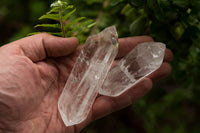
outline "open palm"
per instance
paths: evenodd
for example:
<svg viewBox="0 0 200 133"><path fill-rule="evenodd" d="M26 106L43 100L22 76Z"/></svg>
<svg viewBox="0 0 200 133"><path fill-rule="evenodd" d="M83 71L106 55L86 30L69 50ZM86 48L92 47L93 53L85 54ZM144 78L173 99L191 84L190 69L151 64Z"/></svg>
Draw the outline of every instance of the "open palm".
<svg viewBox="0 0 200 133"><path fill-rule="evenodd" d="M6 45L0 48L0 132L6 133L7 132L32 133L73 133L78 132L93 120L104 116L112 112L120 109L130 104L134 101L142 97L152 87L152 82L160 79L166 76L170 73L170 67L168 63L172 58L172 54L168 49L166 52L165 58L161 68L132 88L121 96L114 98L103 96L99 96L96 100L90 113L87 119L83 122L81 124L70 127L65 127L58 111L57 105L58 99L60 95L77 57L79 54L81 47L77 48L78 44L78 40L75 38L63 38L55 37L44 33L22 39ZM142 36L144 37L136 37L120 39L118 59L124 56L139 43L153 40L149 37Z"/></svg>

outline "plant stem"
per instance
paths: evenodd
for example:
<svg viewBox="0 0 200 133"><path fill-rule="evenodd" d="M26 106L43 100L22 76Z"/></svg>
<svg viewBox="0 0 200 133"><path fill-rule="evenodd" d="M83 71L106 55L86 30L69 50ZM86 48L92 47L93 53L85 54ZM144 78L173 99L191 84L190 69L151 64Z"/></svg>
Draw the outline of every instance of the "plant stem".
<svg viewBox="0 0 200 133"><path fill-rule="evenodd" d="M62 37L66 38L65 37L65 31L63 19L62 14L62 6L60 6L59 11L59 16L61 29L62 33Z"/></svg>

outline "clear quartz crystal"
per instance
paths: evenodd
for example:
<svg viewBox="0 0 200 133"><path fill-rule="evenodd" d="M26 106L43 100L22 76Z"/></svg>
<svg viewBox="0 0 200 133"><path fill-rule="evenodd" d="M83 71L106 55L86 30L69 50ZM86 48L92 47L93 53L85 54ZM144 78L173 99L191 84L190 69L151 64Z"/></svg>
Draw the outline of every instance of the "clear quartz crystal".
<svg viewBox="0 0 200 133"><path fill-rule="evenodd" d="M154 42L145 42L147 43L142 43L138 45L126 56L115 66L110 70L106 78L102 87L99 91L99 93L103 95L115 97L120 95L128 89L137 83L142 79L150 74L156 70L160 67L163 61L166 46L162 43Z"/></svg>
<svg viewBox="0 0 200 133"><path fill-rule="evenodd" d="M66 126L71 126L80 123L86 119L88 114L99 91L116 56L118 51L118 37L117 32L115 26L112 26L107 28L98 34L92 36L88 38L78 58L77 59L73 69L68 79L61 95L58 102L58 108L62 118Z"/></svg>

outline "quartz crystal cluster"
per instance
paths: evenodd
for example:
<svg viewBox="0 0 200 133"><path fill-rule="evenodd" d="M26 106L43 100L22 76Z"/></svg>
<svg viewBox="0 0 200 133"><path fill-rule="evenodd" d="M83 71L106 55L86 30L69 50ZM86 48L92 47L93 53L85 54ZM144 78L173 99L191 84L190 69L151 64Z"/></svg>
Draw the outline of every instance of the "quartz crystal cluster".
<svg viewBox="0 0 200 133"><path fill-rule="evenodd" d="M91 109L97 95L99 93L103 95L115 97L120 95L128 89L153 72L160 67L163 61L165 50L165 44L161 43L153 42L148 42L139 44L126 56L117 64L110 70L110 68L117 54L118 50L118 37L116 29L114 26L107 28L98 34L89 37L84 45L81 52L67 81L58 102L58 108L62 118L66 126L71 126L80 123L86 119Z"/></svg>
<svg viewBox="0 0 200 133"><path fill-rule="evenodd" d="M62 118L66 126L69 126L77 124L85 120L89 112L98 93L99 89L102 85L113 62L118 52L118 37L116 29L114 26L107 28L100 33L92 36L88 38L78 58L77 59L73 69L66 83L58 102L58 108Z"/></svg>
<svg viewBox="0 0 200 133"><path fill-rule="evenodd" d="M126 56L115 66L110 70L106 78L102 87L99 92L99 93L103 95L115 97L120 95L135 84L156 70L160 67L163 61L165 50L165 44L156 42L144 42L146 43L139 44Z"/></svg>

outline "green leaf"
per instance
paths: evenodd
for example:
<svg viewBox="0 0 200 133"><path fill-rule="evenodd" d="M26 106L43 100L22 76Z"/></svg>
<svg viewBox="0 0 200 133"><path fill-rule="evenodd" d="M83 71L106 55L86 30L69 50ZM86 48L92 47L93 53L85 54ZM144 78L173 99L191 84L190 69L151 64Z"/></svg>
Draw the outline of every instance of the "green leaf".
<svg viewBox="0 0 200 133"><path fill-rule="evenodd" d="M129 1L130 5L132 5L134 7L140 7L144 5L145 4L145 0L131 0Z"/></svg>
<svg viewBox="0 0 200 133"><path fill-rule="evenodd" d="M90 23L92 23L93 20L88 20L86 21L85 21L81 23L77 26L74 28L73 29L73 30L66 33L66 36L71 36L74 32L79 30L80 32L80 29L84 27L86 25Z"/></svg>
<svg viewBox="0 0 200 133"><path fill-rule="evenodd" d="M71 9L75 6L71 5L67 5L69 6L66 6L63 10Z"/></svg>
<svg viewBox="0 0 200 133"><path fill-rule="evenodd" d="M56 13L59 12L60 7L55 7L53 8L48 12L46 14ZM63 11L69 9L73 8L75 6L71 5L67 5L69 6L64 7Z"/></svg>
<svg viewBox="0 0 200 133"><path fill-rule="evenodd" d="M74 25L80 21L84 19L86 19L86 17L81 17L79 18L78 18L70 22L69 24L65 25L65 28L66 30L70 27Z"/></svg>
<svg viewBox="0 0 200 133"><path fill-rule="evenodd" d="M62 32L47 32L47 33L58 36L62 37L63 33L62 35Z"/></svg>
<svg viewBox="0 0 200 133"><path fill-rule="evenodd" d="M126 12L128 12L131 8L130 4L126 4L121 11L121 14L126 14Z"/></svg>
<svg viewBox="0 0 200 133"><path fill-rule="evenodd" d="M55 7L48 12L45 14L49 14L54 13L59 11L60 7Z"/></svg>
<svg viewBox="0 0 200 133"><path fill-rule="evenodd" d="M170 31L173 37L177 40L179 40L182 36L185 30L184 25L180 22L179 24L178 22L170 28Z"/></svg>
<svg viewBox="0 0 200 133"><path fill-rule="evenodd" d="M81 34L88 29L94 26L96 23L94 23L96 22L92 23L88 25L86 23L86 25L82 27L80 31L78 31L77 35Z"/></svg>
<svg viewBox="0 0 200 133"><path fill-rule="evenodd" d="M75 8L74 10L73 10L65 15L63 18L64 21L68 19L76 10Z"/></svg>
<svg viewBox="0 0 200 133"><path fill-rule="evenodd" d="M29 36L34 35L40 33L42 32L33 32L26 35Z"/></svg>
<svg viewBox="0 0 200 133"><path fill-rule="evenodd" d="M130 31L132 34L137 36L138 35L142 35L146 29L147 27L147 23L148 21L146 16L143 16L139 18L132 22L132 25L131 23L129 30L130 28Z"/></svg>
<svg viewBox="0 0 200 133"><path fill-rule="evenodd" d="M38 19L40 20L45 19L49 19L57 21L59 20L59 14L47 14L42 16Z"/></svg>
<svg viewBox="0 0 200 133"><path fill-rule="evenodd" d="M111 0L109 1L111 6L115 6L121 2L123 0Z"/></svg>
<svg viewBox="0 0 200 133"><path fill-rule="evenodd" d="M62 32L46 32L46 33L58 36L62 36ZM29 36L41 33L43 32L33 32L31 33L30 33L26 36Z"/></svg>
<svg viewBox="0 0 200 133"><path fill-rule="evenodd" d="M60 28L60 25L58 24L39 24L33 27L35 28L39 27L50 28Z"/></svg>

